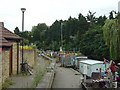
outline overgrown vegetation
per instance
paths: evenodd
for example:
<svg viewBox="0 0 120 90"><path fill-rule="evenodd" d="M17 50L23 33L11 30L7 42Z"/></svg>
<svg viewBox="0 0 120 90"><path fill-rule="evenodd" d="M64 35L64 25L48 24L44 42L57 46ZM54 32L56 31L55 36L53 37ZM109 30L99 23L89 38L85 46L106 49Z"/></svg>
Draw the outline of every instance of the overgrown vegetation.
<svg viewBox="0 0 120 90"><path fill-rule="evenodd" d="M31 46L25 45L24 44L23 49L33 49L37 47L34 45L29 45ZM20 49L22 49L22 46L19 46Z"/></svg>
<svg viewBox="0 0 120 90"><path fill-rule="evenodd" d="M50 61L43 58L42 59L44 60L45 64L43 71L40 67L39 69L35 74L34 79L33 88L35 88L37 86L45 72L46 72L46 68L50 65ZM37 62L36 63L37 65Z"/></svg>
<svg viewBox="0 0 120 90"><path fill-rule="evenodd" d="M15 82L9 78L7 79L6 79L4 83L2 85L3 90L5 89L3 88L7 88L11 85L15 84Z"/></svg>
<svg viewBox="0 0 120 90"><path fill-rule="evenodd" d="M45 70L44 71L43 73L41 69L38 70L40 71L37 71L34 78L34 82L33 87L35 88L38 84L44 74Z"/></svg>

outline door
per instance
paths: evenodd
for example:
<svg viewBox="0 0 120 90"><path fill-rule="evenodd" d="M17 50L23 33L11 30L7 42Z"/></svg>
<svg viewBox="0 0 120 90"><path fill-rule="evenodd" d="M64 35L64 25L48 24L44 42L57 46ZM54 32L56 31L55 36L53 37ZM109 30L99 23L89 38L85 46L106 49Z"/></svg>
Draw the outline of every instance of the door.
<svg viewBox="0 0 120 90"><path fill-rule="evenodd" d="M9 75L13 74L12 73L12 46L10 47L10 51L9 58L10 56L9 61Z"/></svg>

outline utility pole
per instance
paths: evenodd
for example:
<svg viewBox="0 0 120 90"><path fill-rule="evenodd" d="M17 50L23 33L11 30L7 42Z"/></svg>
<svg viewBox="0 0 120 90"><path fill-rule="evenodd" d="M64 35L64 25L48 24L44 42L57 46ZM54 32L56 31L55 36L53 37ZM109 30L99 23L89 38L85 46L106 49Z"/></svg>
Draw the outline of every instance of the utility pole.
<svg viewBox="0 0 120 90"><path fill-rule="evenodd" d="M120 61L120 0L118 3L118 58Z"/></svg>
<svg viewBox="0 0 120 90"><path fill-rule="evenodd" d="M63 23L61 21L61 48L63 51L63 46L62 39L63 41L62 29Z"/></svg>

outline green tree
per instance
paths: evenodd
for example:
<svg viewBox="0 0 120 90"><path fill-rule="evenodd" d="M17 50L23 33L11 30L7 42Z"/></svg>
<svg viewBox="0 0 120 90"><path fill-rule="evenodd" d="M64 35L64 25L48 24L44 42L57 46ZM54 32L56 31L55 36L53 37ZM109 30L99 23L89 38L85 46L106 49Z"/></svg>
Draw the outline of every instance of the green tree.
<svg viewBox="0 0 120 90"><path fill-rule="evenodd" d="M114 19L113 15L113 11L111 11L109 17L109 19Z"/></svg>
<svg viewBox="0 0 120 90"><path fill-rule="evenodd" d="M99 16L99 18L97 20L97 24L101 25L102 27L105 23L105 20L108 18L105 16Z"/></svg>
<svg viewBox="0 0 120 90"><path fill-rule="evenodd" d="M94 16L96 12L92 13L90 10L89 12L86 17L87 17L87 20L92 24L96 23L96 17Z"/></svg>
<svg viewBox="0 0 120 90"><path fill-rule="evenodd" d="M44 23L40 23L36 26L33 26L32 29L31 34L28 36L32 36L32 42L36 44L36 45L40 50L40 47L43 48L46 46L43 46L43 40L44 42L46 37L48 37L44 35L46 35L46 31L48 28L48 26ZM45 42L44 43L45 45Z"/></svg>
<svg viewBox="0 0 120 90"><path fill-rule="evenodd" d="M120 12L118 12L118 17L117 15L118 20L118 24L117 22L116 25L118 27L118 31L117 29L118 33L118 52L119 56L118 54L118 60L120 60Z"/></svg>
<svg viewBox="0 0 120 90"><path fill-rule="evenodd" d="M98 25L93 24L91 28L89 28L89 30L85 32L86 33L82 35L82 40L80 42L80 52L86 55L90 58L102 60L105 56L105 58L109 58L109 50L108 52L109 49L105 44L103 36L102 27Z"/></svg>
<svg viewBox="0 0 120 90"><path fill-rule="evenodd" d="M14 31L14 33L20 36L21 36L21 33L18 27L16 27Z"/></svg>
<svg viewBox="0 0 120 90"><path fill-rule="evenodd" d="M116 29L116 26L115 19L110 19L112 20L107 20L106 19L105 24L103 28L104 37L106 44L106 46L107 44L110 50L109 52L110 54L110 59L117 60L118 60L118 33Z"/></svg>

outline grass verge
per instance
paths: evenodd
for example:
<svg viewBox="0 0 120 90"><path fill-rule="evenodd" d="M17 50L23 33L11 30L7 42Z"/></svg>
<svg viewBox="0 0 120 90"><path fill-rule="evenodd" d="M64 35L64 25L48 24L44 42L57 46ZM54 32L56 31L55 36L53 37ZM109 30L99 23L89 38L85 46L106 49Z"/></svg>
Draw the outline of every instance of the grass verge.
<svg viewBox="0 0 120 90"><path fill-rule="evenodd" d="M5 88L7 88L11 85L15 84L15 83L12 79L8 78L8 80L7 78L3 84L2 85L3 90Z"/></svg>
<svg viewBox="0 0 120 90"><path fill-rule="evenodd" d="M49 60L42 58L44 60L45 64L44 69L42 71L41 68L37 71L34 77L34 79L33 88L37 88L36 87L40 81L42 77L46 71L46 69L50 64L50 60Z"/></svg>

